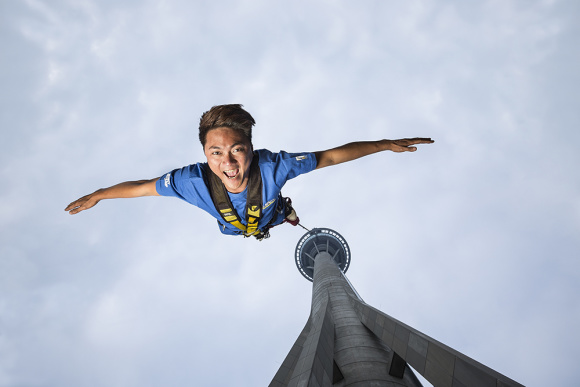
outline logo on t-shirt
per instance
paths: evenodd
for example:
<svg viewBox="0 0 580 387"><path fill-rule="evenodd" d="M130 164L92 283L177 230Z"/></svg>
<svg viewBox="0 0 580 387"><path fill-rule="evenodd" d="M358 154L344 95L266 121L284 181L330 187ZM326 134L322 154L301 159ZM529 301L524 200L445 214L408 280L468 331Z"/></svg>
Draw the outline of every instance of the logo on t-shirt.
<svg viewBox="0 0 580 387"><path fill-rule="evenodd" d="M306 156L302 155L301 156L297 156L296 159L298 161L306 159Z"/></svg>
<svg viewBox="0 0 580 387"><path fill-rule="evenodd" d="M169 187L170 181L170 173L167 173L164 179L164 183L165 187Z"/></svg>
<svg viewBox="0 0 580 387"><path fill-rule="evenodd" d="M263 210L264 210L276 201L276 199L277 198L273 199L268 202L263 206Z"/></svg>

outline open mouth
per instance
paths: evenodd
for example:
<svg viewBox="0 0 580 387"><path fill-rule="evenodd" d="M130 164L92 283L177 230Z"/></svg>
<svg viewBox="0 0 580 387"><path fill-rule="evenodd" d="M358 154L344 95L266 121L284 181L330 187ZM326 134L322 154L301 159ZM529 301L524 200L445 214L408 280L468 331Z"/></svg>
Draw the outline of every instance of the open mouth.
<svg viewBox="0 0 580 387"><path fill-rule="evenodd" d="M223 171L224 175L229 179L233 179L238 175L239 171L239 169L231 169L233 170L229 170Z"/></svg>

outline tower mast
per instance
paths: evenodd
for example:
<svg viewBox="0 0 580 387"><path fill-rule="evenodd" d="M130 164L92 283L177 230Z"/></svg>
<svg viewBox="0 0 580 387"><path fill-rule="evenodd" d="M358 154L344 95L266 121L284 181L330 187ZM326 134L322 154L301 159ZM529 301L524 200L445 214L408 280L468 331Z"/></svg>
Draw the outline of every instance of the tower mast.
<svg viewBox="0 0 580 387"><path fill-rule="evenodd" d="M359 296L344 274L350 265L350 250L344 238L335 231L325 228L316 228L304 235L297 244L295 258L298 269L305 278L313 282L311 313L304 328L270 384L271 387L294 386L399 386L417 387L422 385L409 365L435 386L450 387L460 386L479 387L493 387L522 386L516 382L368 305Z"/></svg>

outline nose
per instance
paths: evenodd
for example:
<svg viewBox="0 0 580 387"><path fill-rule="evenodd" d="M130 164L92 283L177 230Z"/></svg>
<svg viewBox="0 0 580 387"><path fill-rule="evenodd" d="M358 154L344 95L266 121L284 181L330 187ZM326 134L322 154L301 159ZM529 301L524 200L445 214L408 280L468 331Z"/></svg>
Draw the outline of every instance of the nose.
<svg viewBox="0 0 580 387"><path fill-rule="evenodd" d="M225 155L225 162L231 164L235 162L235 158L233 156L231 152L227 152Z"/></svg>

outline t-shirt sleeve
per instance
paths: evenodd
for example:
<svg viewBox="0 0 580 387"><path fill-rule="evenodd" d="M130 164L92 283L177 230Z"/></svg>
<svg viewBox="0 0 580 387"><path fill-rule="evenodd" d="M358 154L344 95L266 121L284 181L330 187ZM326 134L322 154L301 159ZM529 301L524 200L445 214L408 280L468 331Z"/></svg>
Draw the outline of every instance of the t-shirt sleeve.
<svg viewBox="0 0 580 387"><path fill-rule="evenodd" d="M277 153L273 153L268 151L260 151L260 159L266 161L264 167L267 168L272 168L271 173L265 173L265 175L272 176L277 186L281 188L287 181L303 174L310 172L315 169L317 164L315 154L310 152L300 153L292 153L281 151Z"/></svg>
<svg viewBox="0 0 580 387"><path fill-rule="evenodd" d="M316 158L314 153L289 153L282 151L279 153L279 157L282 159L282 163L287 169L287 180L292 179L302 174L308 173L315 169L317 165Z"/></svg>
<svg viewBox="0 0 580 387"><path fill-rule="evenodd" d="M188 202L194 205L197 205L197 197L195 184L196 180L204 179L201 175L200 166L195 164L181 168L176 169L161 176L156 183L156 189L158 194L164 196L171 196L179 198Z"/></svg>

